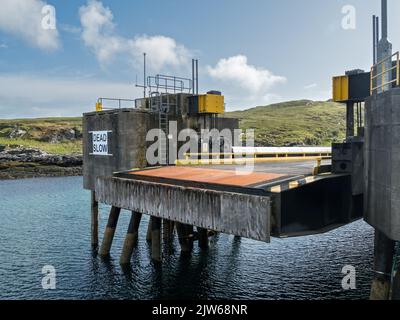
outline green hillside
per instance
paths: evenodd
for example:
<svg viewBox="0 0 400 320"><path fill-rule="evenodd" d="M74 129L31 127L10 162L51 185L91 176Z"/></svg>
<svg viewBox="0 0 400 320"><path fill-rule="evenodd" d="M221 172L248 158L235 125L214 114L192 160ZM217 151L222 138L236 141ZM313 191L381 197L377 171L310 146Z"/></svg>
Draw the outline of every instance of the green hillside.
<svg viewBox="0 0 400 320"><path fill-rule="evenodd" d="M82 120L79 116L74 118L52 118L30 119L0 120L0 145L20 146L27 147L37 148L52 154L80 154L82 149Z"/></svg>
<svg viewBox="0 0 400 320"><path fill-rule="evenodd" d="M327 146L333 141L343 140L345 136L345 109L342 105L332 102L315 102L307 100L299 100L264 106L237 112L231 112L226 114L227 117L240 118L240 129L255 129L256 143L259 146L290 146L294 145Z"/></svg>
<svg viewBox="0 0 400 320"><path fill-rule="evenodd" d="M227 117L240 118L240 129L255 129L257 146L327 145L334 141L343 140L345 128L345 108L341 105L331 102L314 102L306 100L300 100L260 107L238 112L231 112L226 114ZM21 119L13 120L0 120L0 145L32 147L54 154L70 154L81 153L82 143L82 119L78 118L71 118Z"/></svg>

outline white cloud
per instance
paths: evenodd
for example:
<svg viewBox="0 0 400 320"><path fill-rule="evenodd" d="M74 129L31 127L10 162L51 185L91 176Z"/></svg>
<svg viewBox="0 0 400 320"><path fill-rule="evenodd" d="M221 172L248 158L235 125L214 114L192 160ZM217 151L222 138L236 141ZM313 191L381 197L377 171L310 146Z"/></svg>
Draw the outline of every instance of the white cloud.
<svg viewBox="0 0 400 320"><path fill-rule="evenodd" d="M213 78L239 87L251 93L256 94L262 93L267 94L267 90L271 88L274 85L286 82L286 78L281 76L277 76L268 70L251 65L249 65L247 57L243 55L238 55L229 58L220 60L215 67L207 66L208 74Z"/></svg>
<svg viewBox="0 0 400 320"><path fill-rule="evenodd" d="M149 56L149 67L157 71L166 66L178 67L182 65L187 64L190 58L190 52L182 45L177 43L174 39L159 35L153 36L143 35L132 38L127 38L119 36L115 31L114 17L110 8L104 6L100 1L94 0L90 0L86 6L82 6L79 11L82 28L82 38L85 44L96 56L101 65L105 65L113 60L117 55L120 57L124 56L129 62L137 63L142 61L142 55L145 51Z"/></svg>
<svg viewBox="0 0 400 320"><path fill-rule="evenodd" d="M215 85L225 93L228 110L248 108L260 105L265 105L280 100L279 95L271 91L272 87L278 84L282 84L286 82L286 77L274 75L270 70L250 65L246 56L239 55L228 58L219 60L215 67L207 66L207 73L215 83Z"/></svg>
<svg viewBox="0 0 400 320"><path fill-rule="evenodd" d="M179 44L173 39L168 37L162 36L154 36L152 37L145 35L139 36L129 43L131 47L131 53L138 59L144 51L150 56L150 62L154 69L158 70L162 68L164 65L168 65L176 67L183 65L188 64L191 55L188 49L186 49L183 45Z"/></svg>
<svg viewBox="0 0 400 320"><path fill-rule="evenodd" d="M317 87L317 84L315 83L310 84L305 86L304 87L305 90L309 90L313 89Z"/></svg>
<svg viewBox="0 0 400 320"><path fill-rule="evenodd" d="M40 0L1 0L0 21L0 31L12 34L19 37L33 46L48 51L52 51L59 48L60 44L57 30L42 28L42 20L46 16L42 14L42 10L46 3Z"/></svg>
<svg viewBox="0 0 400 320"><path fill-rule="evenodd" d="M44 117L51 116L79 116L83 113L93 111L97 99L104 96L133 99L140 96L141 91L131 85L124 83L100 81L91 79L73 78L62 79L43 76L24 74L19 75L11 74L0 75L0 110L0 118ZM133 105L122 105L131 108ZM117 105L110 104L110 108Z"/></svg>
<svg viewBox="0 0 400 320"><path fill-rule="evenodd" d="M82 32L82 29L79 27L67 24L61 24L60 27L61 30L68 33L74 34L78 34Z"/></svg>
<svg viewBox="0 0 400 320"><path fill-rule="evenodd" d="M8 45L4 43L0 43L0 49L7 49L8 47Z"/></svg>

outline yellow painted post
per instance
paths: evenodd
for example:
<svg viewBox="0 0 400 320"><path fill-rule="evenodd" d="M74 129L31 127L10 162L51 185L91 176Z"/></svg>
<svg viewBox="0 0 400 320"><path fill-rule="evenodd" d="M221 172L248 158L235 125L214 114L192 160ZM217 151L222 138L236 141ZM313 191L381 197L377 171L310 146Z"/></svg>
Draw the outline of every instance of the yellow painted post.
<svg viewBox="0 0 400 320"><path fill-rule="evenodd" d="M99 100L96 104L96 112L99 112L103 110L102 104Z"/></svg>

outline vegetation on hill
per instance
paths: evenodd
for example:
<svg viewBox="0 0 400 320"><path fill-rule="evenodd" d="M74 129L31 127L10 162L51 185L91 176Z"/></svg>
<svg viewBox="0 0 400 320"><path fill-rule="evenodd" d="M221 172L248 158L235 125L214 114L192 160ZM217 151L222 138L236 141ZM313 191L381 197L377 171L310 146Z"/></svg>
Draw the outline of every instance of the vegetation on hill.
<svg viewBox="0 0 400 320"><path fill-rule="evenodd" d="M0 120L0 145L19 146L41 149L46 152L53 154L80 154L82 151L82 120L79 116L75 118L54 118L32 119Z"/></svg>
<svg viewBox="0 0 400 320"><path fill-rule="evenodd" d="M242 111L226 113L225 116L239 118L241 130L255 129L256 142L257 146L288 146L317 145L321 146L330 145L332 141L339 141L343 139L345 134L345 109L342 105L331 102L315 102L307 100L300 100L264 106ZM51 154L80 154L82 149L82 118L56 118L32 119L0 120L0 152L2 146L19 146L40 149Z"/></svg>
<svg viewBox="0 0 400 320"><path fill-rule="evenodd" d="M257 146L328 146L334 141L340 141L344 139L345 135L345 108L340 104L332 102L315 102L307 100L299 100L258 107L242 111L226 113L227 117L239 118L241 130L254 129L256 142Z"/></svg>

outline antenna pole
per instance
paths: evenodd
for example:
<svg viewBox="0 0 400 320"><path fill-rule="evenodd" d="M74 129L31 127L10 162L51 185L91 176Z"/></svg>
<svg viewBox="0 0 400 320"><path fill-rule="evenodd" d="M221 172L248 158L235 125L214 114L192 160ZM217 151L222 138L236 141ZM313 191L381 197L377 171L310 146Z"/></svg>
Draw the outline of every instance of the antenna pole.
<svg viewBox="0 0 400 320"><path fill-rule="evenodd" d="M388 19L387 4L387 0L382 0L382 39L387 39L388 37Z"/></svg>
<svg viewBox="0 0 400 320"><path fill-rule="evenodd" d="M144 85L144 98L146 98L146 91L147 87L146 82L146 53L143 53L144 61L144 81L143 79L144 83L143 81Z"/></svg>

